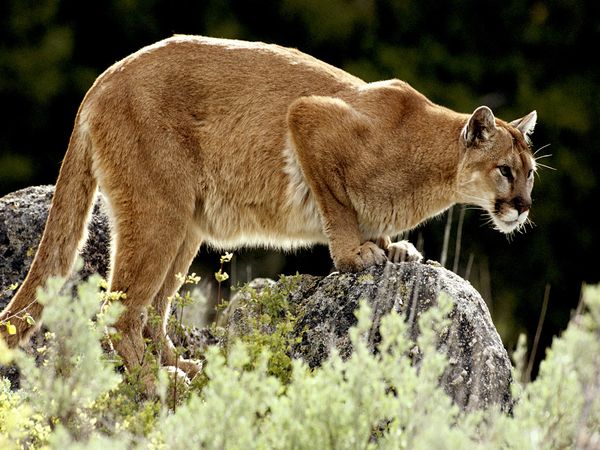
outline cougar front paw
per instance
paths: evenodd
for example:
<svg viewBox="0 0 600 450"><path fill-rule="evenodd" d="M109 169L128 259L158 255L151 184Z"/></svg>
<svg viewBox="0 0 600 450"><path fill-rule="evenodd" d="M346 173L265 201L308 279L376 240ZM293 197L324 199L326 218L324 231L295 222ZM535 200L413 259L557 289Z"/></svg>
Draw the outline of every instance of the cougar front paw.
<svg viewBox="0 0 600 450"><path fill-rule="evenodd" d="M387 259L385 252L374 243L369 241L367 241L348 254L336 259L336 268L342 272L356 272L361 271L373 265L383 264Z"/></svg>
<svg viewBox="0 0 600 450"><path fill-rule="evenodd" d="M397 263L406 261L409 262L421 262L423 259L423 257L413 244L406 240L390 243L387 248L387 255L390 261Z"/></svg>

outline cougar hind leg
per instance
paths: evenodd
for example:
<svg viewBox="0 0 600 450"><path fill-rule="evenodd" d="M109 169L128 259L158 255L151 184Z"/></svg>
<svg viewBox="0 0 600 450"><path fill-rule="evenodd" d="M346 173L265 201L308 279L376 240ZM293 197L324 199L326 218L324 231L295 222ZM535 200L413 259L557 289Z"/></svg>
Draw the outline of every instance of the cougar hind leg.
<svg viewBox="0 0 600 450"><path fill-rule="evenodd" d="M162 365L176 366L185 372L191 380L199 372L200 366L190 360L178 357L174 346L167 333L167 324L171 308L171 298L177 291L181 287L182 283L176 275L180 274L185 275L198 251L201 242L201 238L196 231L189 228L183 241L180 246L176 256L167 273L162 285L152 301L152 305L156 316L155 320L148 320L145 326L144 335L150 338L156 346Z"/></svg>
<svg viewBox="0 0 600 450"><path fill-rule="evenodd" d="M113 344L128 370L132 371L141 367L144 379L151 380L153 371L148 363L151 359L147 353L142 332L147 322L148 308L163 286L185 240L192 212L181 205L177 205L172 199L155 195L154 201L143 204L125 201L121 203L110 201L116 217L115 229L116 233L114 259L110 285L111 291L123 291L127 296L122 300L125 308L115 325L119 335L113 340ZM152 381L145 383L150 385Z"/></svg>

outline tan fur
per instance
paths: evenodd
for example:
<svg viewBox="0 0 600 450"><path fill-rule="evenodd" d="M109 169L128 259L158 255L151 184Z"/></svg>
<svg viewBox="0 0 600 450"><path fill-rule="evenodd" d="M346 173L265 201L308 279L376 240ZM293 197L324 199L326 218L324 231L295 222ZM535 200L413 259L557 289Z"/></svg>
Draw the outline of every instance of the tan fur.
<svg viewBox="0 0 600 450"><path fill-rule="evenodd" d="M116 326L123 336L115 345L129 369L140 365L144 351L143 333L161 343L163 363L175 364L175 354L165 332L169 296L179 287L174 275L186 272L201 242L228 249L242 245L265 245L277 248L289 248L320 242L329 244L335 266L341 271L357 271L386 260L421 259L409 242L392 243L389 238L414 227L458 202L476 203L488 210L503 232L521 226L529 208L534 161L525 140L536 121L532 114L511 125L496 119L487 108L480 108L472 115L460 114L434 104L401 80L368 83L295 50L265 44L178 35L145 48L112 66L96 80L82 103L56 187L56 192L42 241L27 279L0 317L17 325L17 336L4 336L12 346L27 336L28 325L17 317L25 307L37 319L42 309L35 301L34 290L52 276L69 274L97 185L107 197L114 220L114 253L110 290L127 292L126 309ZM146 309L153 304L164 320L162 326L154 327L145 319ZM508 165L515 174L511 181L500 173L499 165ZM196 366L183 362L192 376Z"/></svg>

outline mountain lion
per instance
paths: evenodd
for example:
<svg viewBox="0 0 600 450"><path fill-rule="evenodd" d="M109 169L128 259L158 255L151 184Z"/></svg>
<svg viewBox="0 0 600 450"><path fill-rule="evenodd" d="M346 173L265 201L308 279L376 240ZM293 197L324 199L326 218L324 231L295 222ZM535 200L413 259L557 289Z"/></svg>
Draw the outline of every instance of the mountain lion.
<svg viewBox="0 0 600 450"><path fill-rule="evenodd" d="M224 250L248 244L287 248L327 242L335 267L341 271L359 271L384 261L421 260L419 252L407 241L393 243L389 239L458 203L473 203L487 210L499 232L509 233L525 224L530 207L535 162L527 141L536 123L536 111L510 123L495 118L489 107L481 106L468 116L436 105L403 81L393 80L369 83L296 50L260 43L178 35L144 48L113 65L96 80L80 106L58 180L46 227L28 276L0 318L17 326L14 335L1 326L4 339L13 347L26 338L31 329L23 317L24 311L39 320L42 308L35 300L35 291L51 276L68 277L84 234L97 188L104 192L113 220L113 251L110 290L126 292L125 309L115 326L123 337L113 343L129 369L140 366L145 350L144 336L154 339L159 346L163 364L176 365L176 355L165 330L170 297L180 287L175 274L186 273L202 242ZM199 370L193 362L181 360L177 362L191 377ZM146 321L146 310L152 304L163 322Z"/></svg>

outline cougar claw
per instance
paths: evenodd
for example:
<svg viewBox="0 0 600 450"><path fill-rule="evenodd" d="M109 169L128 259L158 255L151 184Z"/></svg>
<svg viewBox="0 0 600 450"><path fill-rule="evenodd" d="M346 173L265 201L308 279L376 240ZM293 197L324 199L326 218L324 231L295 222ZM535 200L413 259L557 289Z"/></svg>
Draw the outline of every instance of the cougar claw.
<svg viewBox="0 0 600 450"><path fill-rule="evenodd" d="M387 249L388 255L389 260L395 263L400 262L421 262L423 259L423 257L419 251L408 241L405 240L389 244Z"/></svg>

